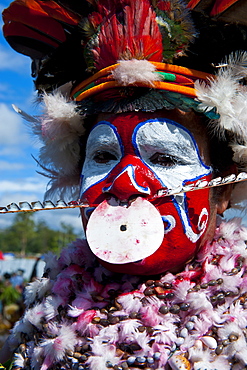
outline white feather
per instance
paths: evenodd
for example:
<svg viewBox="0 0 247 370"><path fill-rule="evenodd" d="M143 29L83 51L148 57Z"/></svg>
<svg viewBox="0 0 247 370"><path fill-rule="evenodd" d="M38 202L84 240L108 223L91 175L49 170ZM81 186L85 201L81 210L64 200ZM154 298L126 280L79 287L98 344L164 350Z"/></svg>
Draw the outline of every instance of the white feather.
<svg viewBox="0 0 247 370"><path fill-rule="evenodd" d="M42 329L41 319L45 316L44 307L44 305L42 304L37 304L32 308L26 311L25 315L25 319L29 321L31 324L40 329Z"/></svg>
<svg viewBox="0 0 247 370"><path fill-rule="evenodd" d="M61 189L60 194L65 196L68 189L72 189L67 199L71 200L71 196L74 195L74 190L79 184L78 165L80 158L80 146L79 144L80 138L85 132L83 124L83 119L79 111L75 102L68 100L67 94L64 95L59 89L50 94L43 93L43 114L39 117L32 117L14 105L13 108L18 113L28 122L33 133L43 144L40 150L40 154L39 159L40 165L51 170L52 179L50 184L51 188L47 193L50 197L56 189ZM79 190L76 188L76 194Z"/></svg>
<svg viewBox="0 0 247 370"><path fill-rule="evenodd" d="M24 368L25 364L25 360L23 356L21 356L23 355L19 353L15 353L14 358L14 367L20 368Z"/></svg>
<svg viewBox="0 0 247 370"><path fill-rule="evenodd" d="M198 81L195 82L195 87L197 91L197 96L201 104L199 105L202 111L206 112L216 108L216 111L220 116L219 120L214 121L214 126L216 133L219 129L232 131L235 135L239 135L246 140L247 136L246 122L247 118L247 89L238 82L243 78L247 76L247 53L245 52L239 53L231 54L224 64L224 68L220 68L216 78L209 79L207 83L202 83Z"/></svg>
<svg viewBox="0 0 247 370"><path fill-rule="evenodd" d="M134 59L130 60L122 60L118 61L119 65L116 69L111 72L114 78L119 84L124 86L137 83L138 82L148 83L152 86L152 81L157 81L162 80L162 76L156 73L156 69L155 66L146 60L140 60Z"/></svg>

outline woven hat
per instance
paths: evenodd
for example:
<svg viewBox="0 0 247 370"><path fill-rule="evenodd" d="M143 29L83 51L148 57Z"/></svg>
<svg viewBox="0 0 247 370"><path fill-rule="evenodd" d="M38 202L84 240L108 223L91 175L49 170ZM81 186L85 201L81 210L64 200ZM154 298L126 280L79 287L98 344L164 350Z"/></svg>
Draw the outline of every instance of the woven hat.
<svg viewBox="0 0 247 370"><path fill-rule="evenodd" d="M3 13L4 26L3 31L6 39L15 50L30 57L32 61L32 74L41 104L43 104L43 116L31 117L20 109L16 108L30 124L34 133L43 143L40 153L39 163L50 180L50 188L45 196L49 198L54 191L59 191L62 198L67 193L69 198L77 199L82 163L83 141L87 134L87 126L88 118L101 112L154 111L161 109L180 109L184 111L193 110L208 117L211 130L220 140L227 141L232 150L232 158L239 171L247 171L247 91L245 86L247 70L247 22L244 16L247 10L246 1L227 0L194 0L183 2L179 0L72 0L15 0ZM235 185L232 197L232 205L241 203L246 197L245 183Z"/></svg>

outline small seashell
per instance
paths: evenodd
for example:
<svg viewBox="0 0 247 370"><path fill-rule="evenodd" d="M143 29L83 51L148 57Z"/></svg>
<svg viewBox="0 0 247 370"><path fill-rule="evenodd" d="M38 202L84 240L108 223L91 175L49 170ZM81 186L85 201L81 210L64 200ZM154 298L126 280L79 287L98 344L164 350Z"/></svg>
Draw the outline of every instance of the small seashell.
<svg viewBox="0 0 247 370"><path fill-rule="evenodd" d="M136 359L136 361L140 364L145 364L146 362L146 358L143 356L138 356Z"/></svg>
<svg viewBox="0 0 247 370"><path fill-rule="evenodd" d="M208 186L208 181L204 180L201 180L197 181L195 185L196 185L197 188L203 188L207 186Z"/></svg>
<svg viewBox="0 0 247 370"><path fill-rule="evenodd" d="M222 345L218 345L216 349L215 350L216 355L220 355L222 352L224 348L224 346Z"/></svg>
<svg viewBox="0 0 247 370"><path fill-rule="evenodd" d="M173 353L176 349L177 348L176 343L173 343L170 348L170 353Z"/></svg>
<svg viewBox="0 0 247 370"><path fill-rule="evenodd" d="M234 181L236 179L236 175L234 174L230 174L232 175L229 175L222 179L222 184Z"/></svg>
<svg viewBox="0 0 247 370"><path fill-rule="evenodd" d="M242 172L240 173L239 173L236 179L237 181L241 181L242 180L247 179L247 173L243 172Z"/></svg>
<svg viewBox="0 0 247 370"><path fill-rule="evenodd" d="M177 346L179 346L183 344L185 340L183 336L182 338L181 336L177 338L176 342Z"/></svg>
<svg viewBox="0 0 247 370"><path fill-rule="evenodd" d="M189 309L190 305L189 303L184 303L180 304L180 309L183 311L187 311Z"/></svg>
<svg viewBox="0 0 247 370"><path fill-rule="evenodd" d="M167 191L167 195L171 195L180 193L182 190L182 186L177 186L176 188L172 189L168 189Z"/></svg>
<svg viewBox="0 0 247 370"><path fill-rule="evenodd" d="M180 306L175 304L171 306L169 310L170 312L174 314L178 314L180 310Z"/></svg>
<svg viewBox="0 0 247 370"><path fill-rule="evenodd" d="M121 366L122 370L129 370L129 367L126 361L125 361L121 363Z"/></svg>
<svg viewBox="0 0 247 370"><path fill-rule="evenodd" d="M186 338L188 335L188 329L187 328L183 328L180 332L180 337Z"/></svg>
<svg viewBox="0 0 247 370"><path fill-rule="evenodd" d="M216 349L218 344L217 343L216 339L211 336L204 336L200 338L200 339L206 347L210 348L211 349Z"/></svg>
<svg viewBox="0 0 247 370"><path fill-rule="evenodd" d="M155 360L159 360L161 356L161 353L159 352L155 352L153 356L153 357Z"/></svg>
<svg viewBox="0 0 247 370"><path fill-rule="evenodd" d="M238 335L236 334L231 333L233 334L229 335L229 341L232 342L238 340Z"/></svg>
<svg viewBox="0 0 247 370"><path fill-rule="evenodd" d="M81 353L77 352L74 352L73 356L75 356L73 357L78 359L82 356Z"/></svg>
<svg viewBox="0 0 247 370"><path fill-rule="evenodd" d="M215 186L220 184L222 180L222 178L220 177L218 177L213 179L209 182L209 186Z"/></svg>
<svg viewBox="0 0 247 370"><path fill-rule="evenodd" d="M169 310L168 306L164 305L163 305L159 308L159 312L162 314L166 314L170 311Z"/></svg>
<svg viewBox="0 0 247 370"><path fill-rule="evenodd" d="M131 357L128 357L127 362L130 366L131 365L135 363L136 359L137 358L133 356L129 356Z"/></svg>
<svg viewBox="0 0 247 370"><path fill-rule="evenodd" d="M195 322L189 321L186 323L186 327L188 330L192 330L193 329L195 324L193 323Z"/></svg>
<svg viewBox="0 0 247 370"><path fill-rule="evenodd" d="M162 196L166 196L168 192L168 189L160 189L159 191L158 189L157 195L158 197Z"/></svg>
<svg viewBox="0 0 247 370"><path fill-rule="evenodd" d="M187 358L186 358L181 354L174 354L169 360L168 362L172 370L189 370L191 369L191 365Z"/></svg>
<svg viewBox="0 0 247 370"><path fill-rule="evenodd" d="M153 364L154 363L154 359L151 357L147 357L147 363L149 364Z"/></svg>
<svg viewBox="0 0 247 370"><path fill-rule="evenodd" d="M194 315L190 317L190 321L194 322L198 319L196 315Z"/></svg>
<svg viewBox="0 0 247 370"><path fill-rule="evenodd" d="M183 191L185 192L193 190L195 188L195 184L190 184L188 185L184 185L182 188Z"/></svg>

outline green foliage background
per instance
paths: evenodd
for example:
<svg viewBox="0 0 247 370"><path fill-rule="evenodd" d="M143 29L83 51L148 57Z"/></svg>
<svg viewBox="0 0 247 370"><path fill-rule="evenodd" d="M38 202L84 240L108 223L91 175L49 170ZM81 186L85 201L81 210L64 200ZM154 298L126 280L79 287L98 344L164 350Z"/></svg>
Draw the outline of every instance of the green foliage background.
<svg viewBox="0 0 247 370"><path fill-rule="evenodd" d="M0 250L3 252L12 252L21 256L36 255L40 255L49 251L57 253L69 243L79 237L81 236L75 233L73 226L61 222L61 228L57 230L52 229L47 225L45 221L35 221L32 213L25 212L23 213L17 213L11 226L4 229L0 230Z"/></svg>

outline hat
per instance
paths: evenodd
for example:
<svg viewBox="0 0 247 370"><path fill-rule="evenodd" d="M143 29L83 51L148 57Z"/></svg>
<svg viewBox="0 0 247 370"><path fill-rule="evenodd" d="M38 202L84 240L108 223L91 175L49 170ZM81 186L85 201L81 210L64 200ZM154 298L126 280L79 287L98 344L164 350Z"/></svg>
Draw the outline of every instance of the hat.
<svg viewBox="0 0 247 370"><path fill-rule="evenodd" d="M16 108L31 125L33 131L43 142L38 161L46 175L51 179L46 198L50 198L54 191L59 191L63 200L67 192L69 199L78 199L78 194L82 161L83 141L87 134L88 117L102 112L151 111L176 108L186 111L193 110L208 117L211 130L220 140L227 141L232 150L232 158L239 171L247 171L247 91L245 86L247 70L247 22L244 15L247 10L247 2L232 0L194 0L183 2L179 0L72 0L15 0L3 13L5 39L17 51L32 58L32 75L44 110L42 116L32 117ZM238 204L245 199L245 183L235 184L231 205Z"/></svg>

